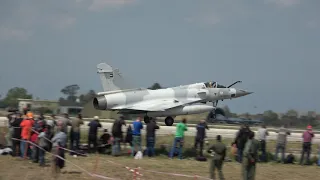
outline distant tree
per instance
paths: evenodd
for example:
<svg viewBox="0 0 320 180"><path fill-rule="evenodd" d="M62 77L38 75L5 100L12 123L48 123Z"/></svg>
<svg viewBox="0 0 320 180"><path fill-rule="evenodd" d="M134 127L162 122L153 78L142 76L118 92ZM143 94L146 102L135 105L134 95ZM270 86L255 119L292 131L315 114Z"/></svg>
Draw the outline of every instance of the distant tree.
<svg viewBox="0 0 320 180"><path fill-rule="evenodd" d="M285 124L291 126L291 127L294 126L300 126L302 125L300 119L298 117L298 112L292 109L288 110L282 117L281 120L281 124Z"/></svg>
<svg viewBox="0 0 320 180"><path fill-rule="evenodd" d="M160 84L158 83L154 83L151 87L147 88L152 90L161 89L162 88Z"/></svg>
<svg viewBox="0 0 320 180"><path fill-rule="evenodd" d="M84 94L81 94L79 97L81 106L82 105L84 105L93 99L96 95L95 91L94 90L90 90L88 93Z"/></svg>
<svg viewBox="0 0 320 180"><path fill-rule="evenodd" d="M263 114L262 119L263 120L265 124L272 125L278 125L280 124L278 114L270 110L267 110L269 111L265 111Z"/></svg>
<svg viewBox="0 0 320 180"><path fill-rule="evenodd" d="M73 106L79 104L76 101L78 97L77 98L77 94L80 88L79 85L75 84L71 85L69 85L63 88L60 92L67 96L65 100L65 98L60 98L59 101L60 105L67 106Z"/></svg>
<svg viewBox="0 0 320 180"><path fill-rule="evenodd" d="M69 85L65 87L62 89L61 88L61 93L62 93L67 96L76 96L76 93L77 95L79 89L80 89L79 85L75 84L71 85Z"/></svg>
<svg viewBox="0 0 320 180"><path fill-rule="evenodd" d="M6 97L3 99L3 103L7 106L12 107L17 107L18 105L18 100L19 98L26 99L32 99L32 95L28 93L28 92L25 88L19 87L15 87L8 90Z"/></svg>

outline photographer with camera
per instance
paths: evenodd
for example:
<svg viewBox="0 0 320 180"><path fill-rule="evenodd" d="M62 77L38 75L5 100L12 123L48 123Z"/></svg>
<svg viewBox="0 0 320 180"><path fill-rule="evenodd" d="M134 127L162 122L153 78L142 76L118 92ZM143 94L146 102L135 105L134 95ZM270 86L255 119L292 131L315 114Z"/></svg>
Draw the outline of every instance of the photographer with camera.
<svg viewBox="0 0 320 180"><path fill-rule="evenodd" d="M312 126L308 125L310 126L307 126L307 130L304 132L302 136L303 140L302 152L300 160L300 165L303 165L304 155L306 152L307 156L306 163L304 164L309 164L310 162L310 156L312 144L312 139L314 136L314 134L312 130Z"/></svg>

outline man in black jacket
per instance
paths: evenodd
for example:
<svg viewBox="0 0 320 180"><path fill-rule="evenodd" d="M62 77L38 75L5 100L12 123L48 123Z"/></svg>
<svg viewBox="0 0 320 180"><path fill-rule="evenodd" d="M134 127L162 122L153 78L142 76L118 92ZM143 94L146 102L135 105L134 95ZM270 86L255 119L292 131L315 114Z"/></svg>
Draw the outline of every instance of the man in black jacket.
<svg viewBox="0 0 320 180"><path fill-rule="evenodd" d="M206 129L209 130L209 128L206 123L205 120L201 120L199 124L198 123L196 127L197 131L197 135L196 133L194 148L196 152L197 148L197 146L200 145L200 157L203 157L203 150L204 140L206 137Z"/></svg>
<svg viewBox="0 0 320 180"><path fill-rule="evenodd" d="M155 149L154 151L155 142L156 136L155 138L155 133L156 129L159 129L159 127L156 123L154 119L150 119L152 120L147 124L146 132L147 130L146 136L147 152L148 156L151 157L155 155Z"/></svg>
<svg viewBox="0 0 320 180"><path fill-rule="evenodd" d="M94 116L94 119L88 124L89 128L88 143L89 152L91 152L95 153L97 149L97 134L98 128L101 128L102 126L99 121L99 117L98 116ZM95 146L94 147L92 150L91 145Z"/></svg>
<svg viewBox="0 0 320 180"><path fill-rule="evenodd" d="M120 116L118 120L115 120L115 121L112 128L112 135L114 140L112 146L112 155L116 156L117 154L118 156L121 150L120 145L120 143L123 139L122 125L125 125L126 127L126 124L123 116Z"/></svg>
<svg viewBox="0 0 320 180"><path fill-rule="evenodd" d="M242 125L240 129L237 134L235 141L235 142L237 146L237 160L240 164L242 161L243 152L245 145L246 141L247 142L249 135L251 131L248 125Z"/></svg>
<svg viewBox="0 0 320 180"><path fill-rule="evenodd" d="M16 138L12 140L12 156L19 156L20 154L20 141L15 139L21 139L21 129L20 124L22 121L23 120L20 113L17 113L15 118L14 116L10 121L10 124L13 129L13 131L12 138Z"/></svg>

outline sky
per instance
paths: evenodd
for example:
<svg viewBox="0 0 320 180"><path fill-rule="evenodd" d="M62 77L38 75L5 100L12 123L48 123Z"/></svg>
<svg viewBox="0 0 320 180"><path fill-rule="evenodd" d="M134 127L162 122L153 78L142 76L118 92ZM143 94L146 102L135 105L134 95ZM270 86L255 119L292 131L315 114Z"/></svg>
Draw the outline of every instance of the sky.
<svg viewBox="0 0 320 180"><path fill-rule="evenodd" d="M81 94L91 89L100 92L102 88L96 69L98 63L105 62L120 70L124 77L137 87L148 87L155 82L167 87L206 81L216 81L221 84L228 85L239 79L243 82L234 87L255 92L250 95L241 98L219 102L220 105L228 105L232 112L243 113L257 113L269 110L284 112L290 109L301 111L315 110L320 112L320 103L319 98L320 84L318 80L320 63L320 0L314 0L54 0L2 0L0 7L0 95L5 96L9 88L16 87L24 87L36 97L43 99L57 99L62 96L60 90L67 85L79 84Z"/></svg>

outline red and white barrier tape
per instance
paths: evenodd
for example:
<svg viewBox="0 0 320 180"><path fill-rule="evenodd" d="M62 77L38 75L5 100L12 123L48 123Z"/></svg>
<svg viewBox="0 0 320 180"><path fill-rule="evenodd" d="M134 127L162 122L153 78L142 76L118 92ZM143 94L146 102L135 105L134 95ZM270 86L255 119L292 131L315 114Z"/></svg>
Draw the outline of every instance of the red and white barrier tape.
<svg viewBox="0 0 320 180"><path fill-rule="evenodd" d="M81 155L85 156L89 156L88 155L77 152L66 148L60 147L62 149L66 150L66 151ZM43 138L49 141L49 142L53 143L51 140L45 137ZM41 134L33 129L32 130L32 131L38 134Z"/></svg>
<svg viewBox="0 0 320 180"><path fill-rule="evenodd" d="M15 138L11 138L14 140L17 140L23 142L27 142L43 150L52 155L69 163L81 170L86 173L90 176L98 177L104 179L108 179L117 180L114 178L108 177L96 174L91 173L77 165L69 161L64 158L63 158L60 156L49 152L44 149L36 144L30 141L27 141Z"/></svg>

